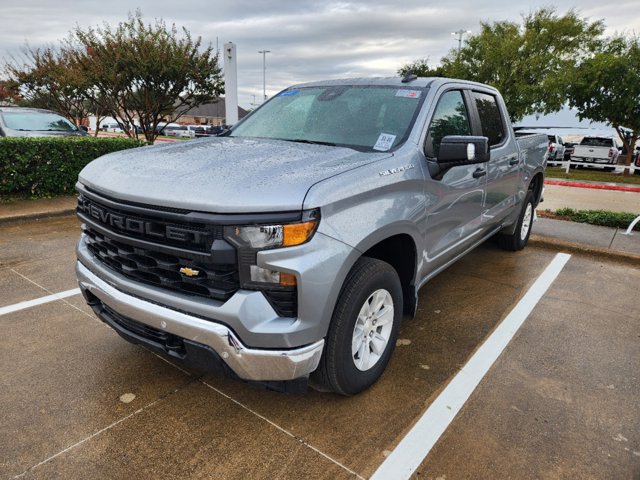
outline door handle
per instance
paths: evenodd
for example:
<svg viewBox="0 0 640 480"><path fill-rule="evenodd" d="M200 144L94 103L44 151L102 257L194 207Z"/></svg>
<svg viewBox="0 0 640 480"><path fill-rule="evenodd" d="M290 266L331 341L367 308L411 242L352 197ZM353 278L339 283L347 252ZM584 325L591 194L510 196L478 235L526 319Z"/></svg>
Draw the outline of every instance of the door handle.
<svg viewBox="0 0 640 480"><path fill-rule="evenodd" d="M487 174L487 173L486 169L478 168L472 173L473 178L479 178Z"/></svg>
<svg viewBox="0 0 640 480"><path fill-rule="evenodd" d="M509 165L511 166L515 165L519 163L519 159L518 157L514 157L509 159Z"/></svg>

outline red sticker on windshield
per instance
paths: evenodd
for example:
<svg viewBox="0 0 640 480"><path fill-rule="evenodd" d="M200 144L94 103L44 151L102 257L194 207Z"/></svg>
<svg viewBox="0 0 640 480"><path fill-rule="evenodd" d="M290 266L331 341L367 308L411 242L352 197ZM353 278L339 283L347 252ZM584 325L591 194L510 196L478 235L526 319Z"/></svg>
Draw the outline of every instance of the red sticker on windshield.
<svg viewBox="0 0 640 480"><path fill-rule="evenodd" d="M417 90L416 90L401 89L396 92L395 96L399 97L410 98L419 98L421 94L421 91Z"/></svg>

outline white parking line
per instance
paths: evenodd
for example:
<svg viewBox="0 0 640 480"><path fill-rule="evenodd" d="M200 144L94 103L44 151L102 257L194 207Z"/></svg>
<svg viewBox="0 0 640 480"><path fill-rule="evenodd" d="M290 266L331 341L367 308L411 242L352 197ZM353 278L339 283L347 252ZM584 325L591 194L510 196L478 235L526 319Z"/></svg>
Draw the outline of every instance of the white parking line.
<svg viewBox="0 0 640 480"><path fill-rule="evenodd" d="M4 307L0 307L0 316L22 310L53 301L59 300L79 294L80 294L80 288L74 289L52 294L36 299L22 302Z"/></svg>
<svg viewBox="0 0 640 480"><path fill-rule="evenodd" d="M456 416L490 368L503 351L570 258L568 254L558 253L524 296L475 353L430 406L392 452L372 475L371 480L409 479Z"/></svg>

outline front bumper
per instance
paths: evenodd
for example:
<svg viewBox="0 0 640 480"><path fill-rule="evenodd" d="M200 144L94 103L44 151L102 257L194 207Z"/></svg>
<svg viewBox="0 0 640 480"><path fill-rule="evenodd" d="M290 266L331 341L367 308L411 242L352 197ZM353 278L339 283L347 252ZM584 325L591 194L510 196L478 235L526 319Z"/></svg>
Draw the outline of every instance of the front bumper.
<svg viewBox="0 0 640 480"><path fill-rule="evenodd" d="M122 318L146 325L159 332L164 332L193 344L202 345L211 349L241 379L252 381L286 381L305 377L317 368L323 350L324 340L294 349L259 349L246 347L232 331L224 325L155 304L127 294L113 287L94 274L81 263L77 262L76 269L79 285L82 291L96 298L110 310ZM171 346L166 346L168 355L172 353ZM106 321L114 328L113 323Z"/></svg>

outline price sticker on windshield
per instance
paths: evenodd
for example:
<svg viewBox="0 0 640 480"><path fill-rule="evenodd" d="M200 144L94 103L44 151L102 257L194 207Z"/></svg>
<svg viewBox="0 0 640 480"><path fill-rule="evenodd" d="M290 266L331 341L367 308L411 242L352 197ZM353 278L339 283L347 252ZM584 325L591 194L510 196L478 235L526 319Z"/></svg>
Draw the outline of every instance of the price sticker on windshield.
<svg viewBox="0 0 640 480"><path fill-rule="evenodd" d="M412 98L416 99L420 97L422 91L416 90L401 89L396 92L395 96L397 97Z"/></svg>
<svg viewBox="0 0 640 480"><path fill-rule="evenodd" d="M381 151L386 151L390 149L396 139L396 135L387 134L385 133L381 133L376 143L373 147L374 150Z"/></svg>

